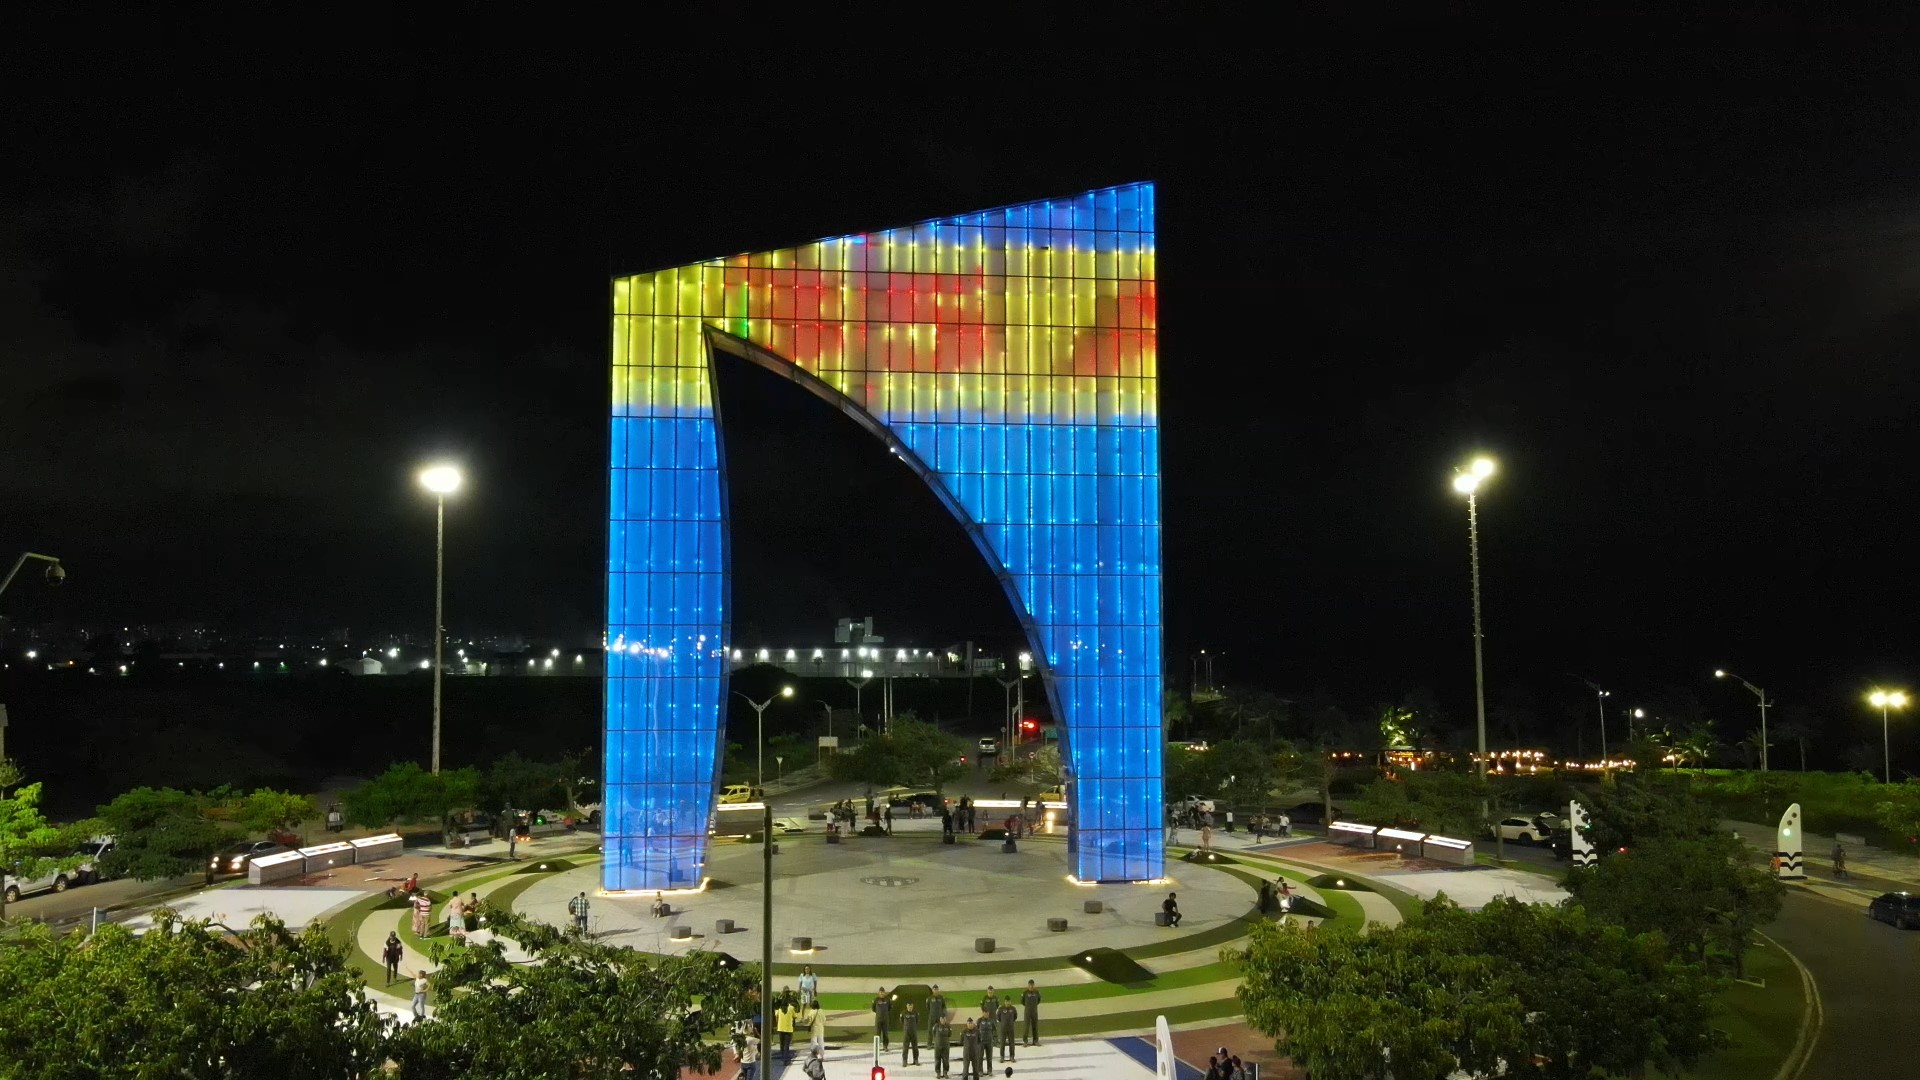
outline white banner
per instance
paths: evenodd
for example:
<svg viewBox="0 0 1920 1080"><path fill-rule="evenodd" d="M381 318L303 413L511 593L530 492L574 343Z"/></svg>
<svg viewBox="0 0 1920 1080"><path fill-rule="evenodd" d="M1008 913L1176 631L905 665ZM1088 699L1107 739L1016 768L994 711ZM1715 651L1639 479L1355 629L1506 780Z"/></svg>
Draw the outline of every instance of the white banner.
<svg viewBox="0 0 1920 1080"><path fill-rule="evenodd" d="M1570 856L1572 865L1576 868L1585 868L1593 866L1597 860L1588 831L1589 823L1586 811L1577 801L1570 801L1569 808Z"/></svg>
<svg viewBox="0 0 1920 1080"><path fill-rule="evenodd" d="M1801 823L1801 806L1796 803L1788 807L1779 822L1773 861L1774 875L1783 880L1805 879L1803 842Z"/></svg>

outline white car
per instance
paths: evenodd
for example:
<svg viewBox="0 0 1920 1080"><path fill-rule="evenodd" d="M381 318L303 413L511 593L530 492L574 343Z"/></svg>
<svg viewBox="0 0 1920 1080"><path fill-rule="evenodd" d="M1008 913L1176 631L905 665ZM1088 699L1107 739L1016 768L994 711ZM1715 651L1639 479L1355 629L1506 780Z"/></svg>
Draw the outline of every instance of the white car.
<svg viewBox="0 0 1920 1080"><path fill-rule="evenodd" d="M1527 843L1543 843L1551 834L1538 822L1532 818L1521 816L1509 816L1500 820L1496 825L1503 840Z"/></svg>

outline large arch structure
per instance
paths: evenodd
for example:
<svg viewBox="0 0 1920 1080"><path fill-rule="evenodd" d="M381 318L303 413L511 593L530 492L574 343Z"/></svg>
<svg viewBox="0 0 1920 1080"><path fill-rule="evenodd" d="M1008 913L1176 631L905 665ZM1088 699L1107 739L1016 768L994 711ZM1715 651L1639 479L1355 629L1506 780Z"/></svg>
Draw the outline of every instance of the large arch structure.
<svg viewBox="0 0 1920 1080"><path fill-rule="evenodd" d="M1070 834L1070 870L1081 880L1149 880L1163 876L1161 561L1153 186L1140 183L614 279L613 302L603 885L610 891L684 889L702 881L722 742L730 603L725 467L712 366L727 356L788 376L878 436L931 487L989 562L1021 621L1061 735L1075 825Z"/></svg>

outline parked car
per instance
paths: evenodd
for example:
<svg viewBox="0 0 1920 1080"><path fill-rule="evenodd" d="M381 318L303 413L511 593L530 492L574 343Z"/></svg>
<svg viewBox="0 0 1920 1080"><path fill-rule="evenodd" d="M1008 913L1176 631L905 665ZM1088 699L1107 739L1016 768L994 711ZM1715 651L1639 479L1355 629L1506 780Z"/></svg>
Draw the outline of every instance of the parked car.
<svg viewBox="0 0 1920 1080"><path fill-rule="evenodd" d="M96 837L95 839L81 845L75 852L75 856L85 859L76 869L78 884L90 884L102 879L100 863L114 848L114 840L110 837Z"/></svg>
<svg viewBox="0 0 1920 1080"><path fill-rule="evenodd" d="M978 740L978 751L981 756L996 756L1000 750L997 738L989 737L984 737Z"/></svg>
<svg viewBox="0 0 1920 1080"><path fill-rule="evenodd" d="M1902 929L1920 928L1920 895L1903 891L1884 894L1869 902L1868 913L1870 917Z"/></svg>
<svg viewBox="0 0 1920 1080"><path fill-rule="evenodd" d="M578 821L583 821L591 827L597 828L601 825L603 804L599 802L591 802L578 805L575 809L579 813Z"/></svg>
<svg viewBox="0 0 1920 1080"><path fill-rule="evenodd" d="M1551 835L1551 831L1540 824L1533 818L1522 816L1511 816L1501 819L1493 828L1497 828L1503 840L1534 844L1541 843Z"/></svg>
<svg viewBox="0 0 1920 1080"><path fill-rule="evenodd" d="M78 881L75 871L57 870L41 876L23 880L10 872L4 875L4 895L8 903L16 902L23 896L49 891L57 893L63 892Z"/></svg>
<svg viewBox="0 0 1920 1080"><path fill-rule="evenodd" d="M246 873L251 861L256 858L276 854L294 849L272 840L255 840L239 842L217 852L210 859L207 874L209 880L219 877Z"/></svg>

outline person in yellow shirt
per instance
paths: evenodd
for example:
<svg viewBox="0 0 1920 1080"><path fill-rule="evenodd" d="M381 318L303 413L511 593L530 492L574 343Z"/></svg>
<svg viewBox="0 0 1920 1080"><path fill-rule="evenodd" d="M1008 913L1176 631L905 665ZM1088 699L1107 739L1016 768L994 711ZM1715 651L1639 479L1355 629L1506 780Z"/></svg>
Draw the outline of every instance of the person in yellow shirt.
<svg viewBox="0 0 1920 1080"><path fill-rule="evenodd" d="M782 1004L775 1010L775 1024L778 1037L780 1057L783 1063L790 1063L793 1057L791 1047L795 1027L796 1009L790 995L783 995Z"/></svg>

